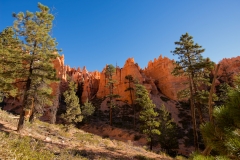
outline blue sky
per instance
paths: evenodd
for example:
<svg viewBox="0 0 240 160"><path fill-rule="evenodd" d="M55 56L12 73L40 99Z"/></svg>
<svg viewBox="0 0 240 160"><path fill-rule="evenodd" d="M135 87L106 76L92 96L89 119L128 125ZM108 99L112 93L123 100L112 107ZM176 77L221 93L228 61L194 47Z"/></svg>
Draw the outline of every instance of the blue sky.
<svg viewBox="0 0 240 160"><path fill-rule="evenodd" d="M65 58L65 64L75 67L81 67L86 66L89 71L97 70L101 71L106 64L117 64L122 68L127 58L134 57L135 61L143 68L147 65L148 61L158 58L161 54L172 59L178 59L169 52L175 48L174 42L179 40L180 36L187 32L194 37L194 41L203 46L206 50L202 56L208 57L215 62L219 62L224 57L228 58L240 55L240 0L190 0L108 0L43 0L39 1L33 0L0 0L0 31L7 27L12 25L14 20L11 16L13 12L17 13L21 11L25 12L27 10L34 12L38 11L37 4L39 2L49 7L55 16L53 31L52 36L56 38L58 43L58 48L64 51L59 54L64 54Z"/></svg>

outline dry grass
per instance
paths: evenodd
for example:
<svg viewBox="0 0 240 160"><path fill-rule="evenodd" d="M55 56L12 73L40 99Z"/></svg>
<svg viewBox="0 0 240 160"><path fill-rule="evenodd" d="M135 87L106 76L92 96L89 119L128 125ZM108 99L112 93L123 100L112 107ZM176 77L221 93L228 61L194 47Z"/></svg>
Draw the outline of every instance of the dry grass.
<svg viewBox="0 0 240 160"><path fill-rule="evenodd" d="M20 134L16 132L17 120L14 116L4 111L0 110L0 149L0 159L56 159L63 160L86 159L109 160L118 159L122 159L126 160L131 159L147 160L154 159L172 159L168 157L163 155L159 155L148 151L141 147L134 146L130 140L126 143L119 141L101 137L93 134L92 133L88 133L73 127L68 127L61 125L54 125L38 121L33 124L26 123L23 130Z"/></svg>

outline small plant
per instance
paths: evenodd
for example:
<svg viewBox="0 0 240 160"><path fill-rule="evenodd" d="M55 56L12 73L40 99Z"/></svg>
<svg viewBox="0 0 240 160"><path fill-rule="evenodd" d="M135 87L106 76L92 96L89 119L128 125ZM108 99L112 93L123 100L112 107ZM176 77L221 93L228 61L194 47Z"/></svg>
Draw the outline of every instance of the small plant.
<svg viewBox="0 0 240 160"><path fill-rule="evenodd" d="M76 96L76 92L77 86L73 81L70 81L68 90L67 90L63 93L65 100L64 100L66 104L66 113L62 114L61 116L68 124L73 123L81 122L83 118L82 114L81 116L81 111L79 102L79 98Z"/></svg>
<svg viewBox="0 0 240 160"><path fill-rule="evenodd" d="M87 118L93 114L95 110L95 108L92 103L88 101L88 98L87 101L83 104L85 105L81 106L82 113L83 117L83 119L87 120Z"/></svg>

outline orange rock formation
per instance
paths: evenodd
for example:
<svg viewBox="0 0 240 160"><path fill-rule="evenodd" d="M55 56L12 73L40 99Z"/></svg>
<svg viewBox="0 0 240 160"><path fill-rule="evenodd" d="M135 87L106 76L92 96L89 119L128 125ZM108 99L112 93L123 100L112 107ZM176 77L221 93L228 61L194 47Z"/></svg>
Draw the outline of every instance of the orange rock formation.
<svg viewBox="0 0 240 160"><path fill-rule="evenodd" d="M78 98L80 98L82 103L86 102L87 99L92 99L96 94L98 90L100 77L100 73L97 71L92 72L88 72L85 66L84 66L82 70L82 72L80 68L74 69L76 68L73 68L67 67L66 73L70 76L72 80L83 87L82 90L81 97Z"/></svg>
<svg viewBox="0 0 240 160"><path fill-rule="evenodd" d="M142 83L144 79L141 73L140 72L140 67L135 63L133 58L129 58L126 62L123 68L116 67L116 73L114 74L113 79L116 80L116 84L115 82L114 87L113 93L121 96L122 97L118 100L127 101L130 103L131 103L130 92L127 92L125 91L128 87L127 81L125 78L125 76L130 75L132 75L134 79L140 81L138 82ZM105 76L105 67L104 69L100 75L100 79L99 88L97 93L97 97L100 98L101 98L109 94L109 90L106 86L107 82L107 80Z"/></svg>
<svg viewBox="0 0 240 160"><path fill-rule="evenodd" d="M172 99L177 100L177 92L184 88L184 85L182 85L182 81L183 83L186 79L183 77L176 77L171 74L172 70L173 72L174 65L174 61L169 59L170 58L164 57L164 58L160 55L158 59L155 58L153 62L151 60L148 64L147 68L144 69L144 72L147 77L154 79L155 83L162 93L168 97Z"/></svg>
<svg viewBox="0 0 240 160"><path fill-rule="evenodd" d="M230 58L225 58L219 62L220 66L219 70L217 76L218 74L218 78L219 82L225 82L231 85L233 85L232 83L234 79L235 76L240 73L240 56L236 57Z"/></svg>
<svg viewBox="0 0 240 160"><path fill-rule="evenodd" d="M176 77L171 74L174 67L174 61L160 55L159 58L149 62L147 67L143 70L135 63L133 58L127 59L123 68L116 66L116 72L112 78L116 81L114 90L114 94L118 94L122 97L118 99L127 102L131 104L131 99L129 91L125 91L128 87L127 80L124 78L128 75L132 75L135 80L137 80L146 87L150 94L154 97L159 97L158 95L161 93L173 100L177 100L177 92L183 89L185 87L182 83L187 79L184 77ZM52 95L56 95L62 93L66 90L68 85L67 79L67 75L74 81L79 85L80 90L81 94L79 94L82 103L95 97L102 98L109 94L109 90L106 86L107 82L105 75L105 67L101 73L97 71L91 72L87 71L86 67L80 68L75 69L64 65L64 56L62 55L53 61L54 67L57 73L57 77L60 79L60 82L50 84L53 91ZM218 73L218 84L225 81L231 84L233 80L234 75L240 72L240 56L228 59L223 59L220 63L220 69ZM133 91L133 99L135 99ZM131 83L132 87L135 86Z"/></svg>

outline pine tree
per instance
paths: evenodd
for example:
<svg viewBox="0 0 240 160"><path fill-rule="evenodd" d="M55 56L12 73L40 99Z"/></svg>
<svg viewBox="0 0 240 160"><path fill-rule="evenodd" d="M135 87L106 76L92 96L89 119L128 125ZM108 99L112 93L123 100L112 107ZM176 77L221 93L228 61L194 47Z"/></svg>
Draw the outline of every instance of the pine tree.
<svg viewBox="0 0 240 160"><path fill-rule="evenodd" d="M84 105L81 106L82 116L83 114L83 119L86 119L94 113L95 109L95 108L92 103L88 101L88 98L87 100L84 104Z"/></svg>
<svg viewBox="0 0 240 160"><path fill-rule="evenodd" d="M155 134L160 135L160 130L159 132L158 128L160 124L157 120L156 118L158 115L158 113L154 111L155 107L155 105L149 97L149 93L148 92L144 86L140 84L137 84L135 85L136 89L136 101L142 108L141 112L140 110L140 114L139 118L141 122L142 120L142 124L141 128L144 134L146 134L150 143L150 150L152 150L153 144L153 138Z"/></svg>
<svg viewBox="0 0 240 160"><path fill-rule="evenodd" d="M66 104L66 113L61 115L61 117L65 119L67 123L74 123L81 122L83 118L80 107L79 100L79 99L76 94L77 86L73 81L70 81L68 90L66 90L63 94L65 100L64 101Z"/></svg>
<svg viewBox="0 0 240 160"><path fill-rule="evenodd" d="M194 44L193 37L186 33L180 37L180 41L175 42L176 47L174 51L172 51L174 55L178 55L179 57L178 56L179 61L176 62L176 65L172 73L176 76L183 75L181 76L186 76L188 79L188 84L189 86L187 90L183 90L183 91L179 93L183 96L190 98L191 109L192 123L193 125L194 143L195 150L198 150L198 139L196 121L195 109L197 106L198 114L199 112L200 121L203 122L203 117L202 110L198 102L197 96L203 95L203 92L197 88L203 84L207 84L208 80L207 77L209 77L209 72L206 72L212 68L213 64L208 58L204 59L201 54L206 50L201 48L203 47L196 44L198 43Z"/></svg>
<svg viewBox="0 0 240 160"><path fill-rule="evenodd" d="M52 61L59 55L53 53L57 52L55 39L51 37L50 33L52 28L52 21L54 20L54 16L49 13L49 7L45 6L38 2L38 7L41 11L33 13L28 11L25 14L22 12L13 15L16 19L14 22L14 30L19 39L22 39L21 50L19 53L22 53L22 60L23 69L19 73L23 74L20 76L23 83L24 88L23 105L22 103L23 108L22 112L21 112L17 130L19 131L23 128L24 120L24 116L25 110L31 109L31 101L34 97L37 92L38 97L41 93L46 98L52 98L48 91L45 92L37 89L40 84L44 84L48 89L50 82L57 82L56 73ZM35 98L34 101L35 104Z"/></svg>
<svg viewBox="0 0 240 160"><path fill-rule="evenodd" d="M160 143L162 150L163 148L166 152L168 154L172 156L177 152L175 151L179 148L178 139L178 129L177 125L173 120L171 117L170 113L167 111L164 105L162 105L159 112L159 119L160 123L159 130L161 133L162 134L158 135L158 142Z"/></svg>
<svg viewBox="0 0 240 160"><path fill-rule="evenodd" d="M109 93L106 97L110 98L109 99L109 117L110 125L112 125L112 110L115 105L113 101L116 98L121 97L117 94L115 94L113 93L114 85L116 82L117 81L113 80L113 76L114 74L116 69L115 68L112 64L108 65L106 66L105 75L108 81L107 82L106 88L107 86L109 89Z"/></svg>
<svg viewBox="0 0 240 160"><path fill-rule="evenodd" d="M133 96L132 91L133 93L134 89L131 85L133 82L134 84L134 80L132 76L133 75L128 75L124 77L126 78L125 79L128 81L124 83L128 83L128 88L124 91L129 91L130 95L131 101L130 105L133 107L134 121L133 119L134 123L134 128L135 130L136 122L136 109L134 104L133 103Z"/></svg>
<svg viewBox="0 0 240 160"><path fill-rule="evenodd" d="M15 36L13 28L10 27L5 29L0 33L0 92L2 99L9 96L16 97L18 94L17 84L22 82L21 81L19 82L16 78L16 77L21 78L21 74L18 73L20 72L15 72L21 70L23 66L22 67L22 63L21 48L21 43L19 39Z"/></svg>
<svg viewBox="0 0 240 160"><path fill-rule="evenodd" d="M239 75L237 79L236 79L234 88L228 88L228 99L223 106L217 107L214 108L213 113L213 117L214 121L209 122L201 126L201 132L206 146L210 146L210 148L220 155L224 155L232 159L240 159L240 104L240 92L239 88L240 84L240 77Z"/></svg>

